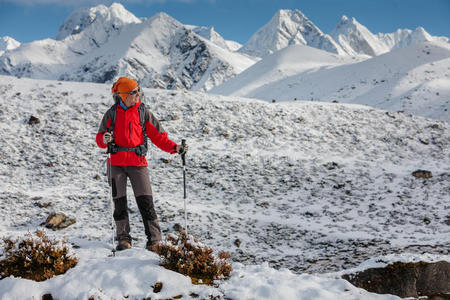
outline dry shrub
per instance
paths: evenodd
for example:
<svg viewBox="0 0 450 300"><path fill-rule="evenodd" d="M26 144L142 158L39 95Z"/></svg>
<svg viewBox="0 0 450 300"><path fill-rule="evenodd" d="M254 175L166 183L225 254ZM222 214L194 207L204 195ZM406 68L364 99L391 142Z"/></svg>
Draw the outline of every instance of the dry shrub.
<svg viewBox="0 0 450 300"><path fill-rule="evenodd" d="M14 240L3 237L3 253L0 253L0 280L11 275L18 277L39 281L43 281L57 275L63 274L69 269L73 267L77 264L77 258L71 255L69 246L65 240L61 241L51 241L46 235L44 231L36 230L35 237L30 233L26 234L24 238L18 238Z"/></svg>
<svg viewBox="0 0 450 300"><path fill-rule="evenodd" d="M165 241L158 244L155 248L155 252L159 254L162 258L161 265L168 269L172 270L191 277L193 283L211 284L215 280L228 278L232 270L231 265L226 260L231 257L228 252L222 251L216 257L213 253L213 249L209 247L202 245L192 236L188 237L184 231L180 231L177 235L169 235Z"/></svg>

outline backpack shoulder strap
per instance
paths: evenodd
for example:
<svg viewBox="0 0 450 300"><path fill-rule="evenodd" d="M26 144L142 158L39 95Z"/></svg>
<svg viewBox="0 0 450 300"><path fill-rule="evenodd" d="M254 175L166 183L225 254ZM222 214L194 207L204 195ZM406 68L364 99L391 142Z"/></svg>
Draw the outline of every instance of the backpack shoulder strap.
<svg viewBox="0 0 450 300"><path fill-rule="evenodd" d="M147 137L145 129L145 121L147 121L146 118L146 108L144 104L144 103L141 102L140 106L138 107L140 122L143 131L144 137L145 140Z"/></svg>
<svg viewBox="0 0 450 300"><path fill-rule="evenodd" d="M110 118L112 122L111 121L111 125L108 127L108 131L114 131L115 122L116 120L117 108L117 104L115 104L111 106L107 112L108 118Z"/></svg>

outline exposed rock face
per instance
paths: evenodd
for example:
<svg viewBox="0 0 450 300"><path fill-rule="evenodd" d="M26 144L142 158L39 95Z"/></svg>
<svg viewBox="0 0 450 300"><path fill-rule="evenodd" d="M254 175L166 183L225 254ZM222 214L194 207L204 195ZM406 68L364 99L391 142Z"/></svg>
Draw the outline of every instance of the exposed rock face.
<svg viewBox="0 0 450 300"><path fill-rule="evenodd" d="M383 294L393 294L402 297L413 297L426 296L437 299L450 299L450 263L445 261L441 261L436 263L428 263L424 262L412 263L402 263L398 262L389 265L384 268L372 268L359 273L341 276L356 286L371 292Z"/></svg>

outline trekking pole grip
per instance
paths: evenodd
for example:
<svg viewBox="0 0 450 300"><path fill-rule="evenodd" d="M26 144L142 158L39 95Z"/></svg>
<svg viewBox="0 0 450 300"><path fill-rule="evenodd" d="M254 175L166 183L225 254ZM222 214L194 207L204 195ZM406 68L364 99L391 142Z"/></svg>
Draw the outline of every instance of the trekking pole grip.
<svg viewBox="0 0 450 300"><path fill-rule="evenodd" d="M185 166L186 162L185 164L185 152L181 155L182 157L183 166ZM186 145L186 140L184 139L183 138L181 143L183 147L183 149Z"/></svg>

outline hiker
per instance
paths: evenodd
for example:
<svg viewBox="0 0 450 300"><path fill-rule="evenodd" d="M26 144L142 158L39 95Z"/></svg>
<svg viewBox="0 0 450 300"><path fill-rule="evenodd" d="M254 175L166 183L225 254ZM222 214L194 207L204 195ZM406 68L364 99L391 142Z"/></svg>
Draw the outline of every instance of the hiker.
<svg viewBox="0 0 450 300"><path fill-rule="evenodd" d="M111 153L110 159L111 187L114 206L114 211L113 215L116 226L116 231L118 243L116 249L120 251L131 247L130 227L127 206L127 196L126 192L127 178L130 180L139 210L142 217L147 238L146 249L153 251L155 246L161 241L161 232L153 202L152 192L146 158L147 148L147 136L152 143L162 150L172 154L184 154L188 149L187 145L179 145L169 139L167 134L153 114L145 107L140 98L141 94L139 84L135 81L126 77L120 77L112 87L112 91L115 103L104 115L96 136L96 143L101 148L110 147Z"/></svg>

